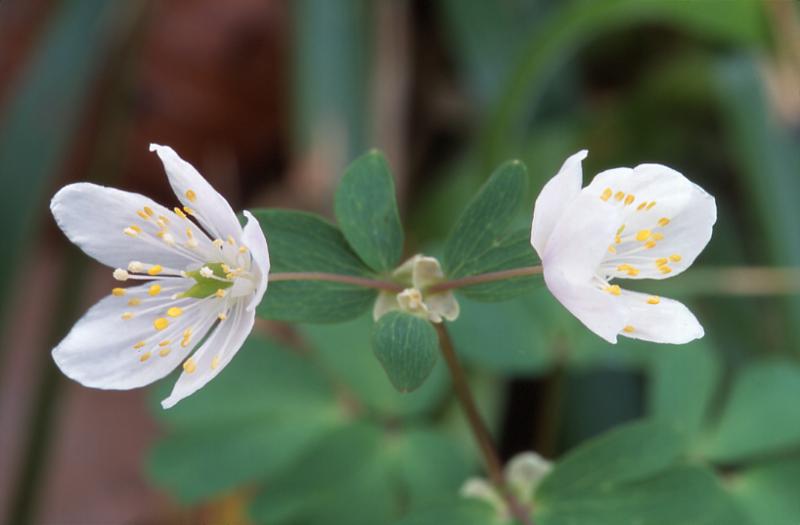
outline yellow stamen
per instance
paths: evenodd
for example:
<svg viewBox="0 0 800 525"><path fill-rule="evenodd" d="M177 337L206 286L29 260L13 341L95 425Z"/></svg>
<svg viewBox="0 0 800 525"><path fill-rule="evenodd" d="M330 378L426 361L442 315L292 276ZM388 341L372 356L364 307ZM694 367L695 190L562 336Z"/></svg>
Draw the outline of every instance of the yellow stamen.
<svg viewBox="0 0 800 525"><path fill-rule="evenodd" d="M163 270L162 266L157 264L148 269L147 272L150 276L154 276L160 274Z"/></svg>
<svg viewBox="0 0 800 525"><path fill-rule="evenodd" d="M227 241L231 246L235 245L235 239L231 236L233 235L228 235L227 237Z"/></svg>
<svg viewBox="0 0 800 525"><path fill-rule="evenodd" d="M143 353L140 357L140 361L142 362L146 362L151 356L151 352L148 351L148 352Z"/></svg>
<svg viewBox="0 0 800 525"><path fill-rule="evenodd" d="M151 296L155 296L159 294L162 288L159 284L154 284L150 286L148 290L148 294Z"/></svg>
<svg viewBox="0 0 800 525"><path fill-rule="evenodd" d="M663 227L668 225L670 223L670 219L669 219L665 217L660 219L659 218L658 224Z"/></svg>
<svg viewBox="0 0 800 525"><path fill-rule="evenodd" d="M629 333L633 333L635 329L632 325L626 325L623 329L624 332Z"/></svg>
<svg viewBox="0 0 800 525"><path fill-rule="evenodd" d="M223 321L227 319L227 314L223 312L218 315L218 319L221 321Z"/></svg>
<svg viewBox="0 0 800 525"><path fill-rule="evenodd" d="M140 341L133 345L134 350L135 349L139 349L145 346L146 343L144 341Z"/></svg>
<svg viewBox="0 0 800 525"><path fill-rule="evenodd" d="M220 248L223 246L224 242L220 239L214 239L212 242L212 243L215 247ZM224 269L225 268L225 264L221 267Z"/></svg>
<svg viewBox="0 0 800 525"><path fill-rule="evenodd" d="M610 253L615 254L617 253L617 251L616 247L612 244L613 245L609 245L608 250Z"/></svg>
<svg viewBox="0 0 800 525"><path fill-rule="evenodd" d="M660 303L660 298L657 296L651 296L647 298L647 303L651 305L655 305Z"/></svg>
<svg viewBox="0 0 800 525"><path fill-rule="evenodd" d="M162 215L159 215L159 219L158 220L159 224L161 224L165 226L169 224L170 221L169 220L166 216Z"/></svg>
<svg viewBox="0 0 800 525"><path fill-rule="evenodd" d="M657 241L665 239L664 238L664 234L659 232L656 232L652 234L652 239Z"/></svg>
<svg viewBox="0 0 800 525"><path fill-rule="evenodd" d="M664 265L666 266L661 266L659 267L659 271L663 274L667 274L672 272L672 269L668 266Z"/></svg>
<svg viewBox="0 0 800 525"><path fill-rule="evenodd" d="M159 341L158 346L162 347L167 346L172 342L169 340L164 340L160 342Z"/></svg>
<svg viewBox="0 0 800 525"><path fill-rule="evenodd" d="M618 229L616 233L617 236L621 235L625 228L625 223L618 228Z"/></svg>
<svg viewBox="0 0 800 525"><path fill-rule="evenodd" d="M247 250L248 250L246 246L243 245L239 247L238 251L243 254L247 252Z"/></svg>
<svg viewBox="0 0 800 525"><path fill-rule="evenodd" d="M654 248L657 244L655 241L649 241L644 245L645 249L650 249Z"/></svg>
<svg viewBox="0 0 800 525"><path fill-rule="evenodd" d="M634 267L632 267L627 272L629 276L637 276L640 272L640 270Z"/></svg>
<svg viewBox="0 0 800 525"><path fill-rule="evenodd" d="M192 358L188 358L183 364L183 368L186 373L189 374L193 373L196 369L196 364Z"/></svg>
<svg viewBox="0 0 800 525"><path fill-rule="evenodd" d="M137 306L141 303L141 299L135 297L130 299L129 300L127 304L130 306Z"/></svg>
<svg viewBox="0 0 800 525"><path fill-rule="evenodd" d="M144 206L143 210L145 214L146 214L150 217L154 216L154 211L148 206Z"/></svg>
<svg viewBox="0 0 800 525"><path fill-rule="evenodd" d="M214 370L218 368L220 361L220 357L219 355L215 355L212 360L211 365L211 369Z"/></svg>
<svg viewBox="0 0 800 525"><path fill-rule="evenodd" d="M193 233L191 229L192 228L186 228L186 236L188 239L192 239L193 237Z"/></svg>
<svg viewBox="0 0 800 525"><path fill-rule="evenodd" d="M162 348L159 352L159 356L164 357L165 357L171 353L171 349L167 347L168 348Z"/></svg>
<svg viewBox="0 0 800 525"><path fill-rule="evenodd" d="M656 266L659 267L666 265L670 261L666 258L657 258L655 262Z"/></svg>
<svg viewBox="0 0 800 525"><path fill-rule="evenodd" d="M226 293L227 292L223 289L217 289L215 293L215 296L220 298L225 297Z"/></svg>
<svg viewBox="0 0 800 525"><path fill-rule="evenodd" d="M181 218L183 219L187 219L187 217L181 209L177 207L175 207L173 211L177 215Z"/></svg>
<svg viewBox="0 0 800 525"><path fill-rule="evenodd" d="M191 202L195 202L197 197L195 192L190 189L185 192L185 194L186 198Z"/></svg>
<svg viewBox="0 0 800 525"><path fill-rule="evenodd" d="M622 240L620 235L616 235L615 238L615 244L621 244Z"/></svg>
<svg viewBox="0 0 800 525"><path fill-rule="evenodd" d="M649 210L653 208L656 204L656 201L653 201L649 203L646 209Z"/></svg>
<svg viewBox="0 0 800 525"><path fill-rule="evenodd" d="M129 236L134 237L138 236L138 232L134 229L132 227L128 227L123 230L123 234L124 233Z"/></svg>
<svg viewBox="0 0 800 525"><path fill-rule="evenodd" d="M609 285L605 290L611 294L616 296L620 296L621 294L621 289L619 285L613 284L615 285Z"/></svg>
<svg viewBox="0 0 800 525"><path fill-rule="evenodd" d="M169 323L169 321L165 318L158 318L154 320L153 325L156 330L159 331L163 330L168 327Z"/></svg>
<svg viewBox="0 0 800 525"><path fill-rule="evenodd" d="M674 262L679 262L682 260L682 256L678 254L674 254L669 256L669 259Z"/></svg>
<svg viewBox="0 0 800 525"><path fill-rule="evenodd" d="M143 211L141 210L137 210L137 215L144 220L149 220L149 216Z"/></svg>
<svg viewBox="0 0 800 525"><path fill-rule="evenodd" d="M643 202L637 207L637 211L641 211L649 204L646 202L647 201Z"/></svg>
<svg viewBox="0 0 800 525"><path fill-rule="evenodd" d="M611 188L606 188L603 192L600 197L603 201L608 201L612 195L613 192Z"/></svg>
<svg viewBox="0 0 800 525"><path fill-rule="evenodd" d="M195 211L191 208L186 206L184 206L183 209L187 215L195 216L196 215Z"/></svg>
<svg viewBox="0 0 800 525"><path fill-rule="evenodd" d="M124 320L129 320L133 318L134 316L134 314L130 312L126 312L121 315L121 319Z"/></svg>
<svg viewBox="0 0 800 525"><path fill-rule="evenodd" d="M171 317L179 317L183 312L182 308L178 307L172 307L167 310L167 315Z"/></svg>
<svg viewBox="0 0 800 525"><path fill-rule="evenodd" d="M126 294L126 290L123 288L113 288L112 291L112 295L118 297L124 296Z"/></svg>
<svg viewBox="0 0 800 525"><path fill-rule="evenodd" d="M625 197L625 193L622 191L618 191L614 196L615 200L620 201Z"/></svg>
<svg viewBox="0 0 800 525"><path fill-rule="evenodd" d="M625 205L629 205L633 203L636 197L631 194L628 194L625 199L624 203Z"/></svg>
<svg viewBox="0 0 800 525"><path fill-rule="evenodd" d="M644 241L648 239L651 235L651 230L647 229L643 229L636 233L636 240L639 241Z"/></svg>

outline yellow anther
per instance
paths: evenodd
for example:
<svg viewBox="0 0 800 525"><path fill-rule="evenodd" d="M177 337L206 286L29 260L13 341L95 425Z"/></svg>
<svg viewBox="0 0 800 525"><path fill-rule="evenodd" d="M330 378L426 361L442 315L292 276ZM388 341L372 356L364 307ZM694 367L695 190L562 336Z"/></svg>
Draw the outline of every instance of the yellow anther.
<svg viewBox="0 0 800 525"><path fill-rule="evenodd" d="M654 248L657 244L656 241L651 241L653 240L649 241L644 245L645 249L650 249Z"/></svg>
<svg viewBox="0 0 800 525"><path fill-rule="evenodd" d="M652 235L652 239L656 241L659 241L664 239L664 234L660 232L654 232Z"/></svg>
<svg viewBox="0 0 800 525"><path fill-rule="evenodd" d="M162 347L167 346L172 342L169 340L164 340L160 342L159 341L158 346Z"/></svg>
<svg viewBox="0 0 800 525"><path fill-rule="evenodd" d="M617 244L621 244L622 240L620 235L616 235L615 238L615 243Z"/></svg>
<svg viewBox="0 0 800 525"><path fill-rule="evenodd" d="M228 235L227 238L227 240L228 244L233 245L231 246L235 245L235 240L232 235Z"/></svg>
<svg viewBox="0 0 800 525"><path fill-rule="evenodd" d="M148 352L143 353L140 357L140 362L146 362L151 356L151 352L148 351Z"/></svg>
<svg viewBox="0 0 800 525"><path fill-rule="evenodd" d="M221 321L223 321L227 319L227 314L223 312L218 315L218 319Z"/></svg>
<svg viewBox="0 0 800 525"><path fill-rule="evenodd" d="M186 236L188 239L192 239L193 237L193 233L191 229L192 228L186 228Z"/></svg>
<svg viewBox="0 0 800 525"><path fill-rule="evenodd" d="M222 289L217 289L215 293L215 296L219 298L225 297L226 293L226 290Z"/></svg>
<svg viewBox="0 0 800 525"><path fill-rule="evenodd" d="M196 194L193 190L189 189L185 193L186 198L191 202L195 202L197 198Z"/></svg>
<svg viewBox="0 0 800 525"><path fill-rule="evenodd" d="M190 338L183 338L180 344L182 348L186 348L190 343Z"/></svg>
<svg viewBox="0 0 800 525"><path fill-rule="evenodd" d="M168 347L164 348L162 348L159 352L159 356L164 357L165 357L171 353L171 349Z"/></svg>
<svg viewBox="0 0 800 525"><path fill-rule="evenodd" d="M211 363L211 369L214 370L218 368L220 361L220 357L219 355L215 355L212 360Z"/></svg>
<svg viewBox="0 0 800 525"><path fill-rule="evenodd" d="M165 318L158 318L154 320L153 325L156 330L159 331L163 330L168 327L169 323L169 321Z"/></svg>
<svg viewBox="0 0 800 525"><path fill-rule="evenodd" d="M663 274L667 274L672 272L672 269L668 266L664 265L666 266L661 266L659 267L659 271Z"/></svg>
<svg viewBox="0 0 800 525"><path fill-rule="evenodd" d="M158 295L161 291L162 287L158 284L154 284L149 287L148 292L149 296L154 296Z"/></svg>
<svg viewBox="0 0 800 525"><path fill-rule="evenodd" d="M628 270L627 274L630 276L637 276L640 272L640 270L634 267L632 267Z"/></svg>
<svg viewBox="0 0 800 525"><path fill-rule="evenodd" d="M182 308L178 307L172 307L167 310L167 315L171 317L179 317L183 312Z"/></svg>
<svg viewBox="0 0 800 525"><path fill-rule="evenodd" d="M628 270L633 267L629 264L625 263L617 266L617 270L620 271L628 271Z"/></svg>
<svg viewBox="0 0 800 525"><path fill-rule="evenodd" d="M618 191L614 196L615 200L620 201L625 197L625 193L622 191Z"/></svg>
<svg viewBox="0 0 800 525"><path fill-rule="evenodd" d="M129 320L133 318L134 316L134 314L130 312L126 312L121 315L121 319L124 320Z"/></svg>
<svg viewBox="0 0 800 525"><path fill-rule="evenodd" d="M605 290L611 294L616 296L620 296L621 294L621 289L619 285L613 284L615 285L611 285L607 286Z"/></svg>
<svg viewBox="0 0 800 525"><path fill-rule="evenodd" d="M659 218L658 224L663 227L668 225L670 223L670 219L669 219L665 217L660 219Z"/></svg>
<svg viewBox="0 0 800 525"><path fill-rule="evenodd" d="M130 306L137 306L141 303L141 299L135 297L130 299L129 299L127 304Z"/></svg>
<svg viewBox="0 0 800 525"><path fill-rule="evenodd" d="M625 199L624 203L625 205L629 205L633 203L635 199L635 196L631 194L628 194Z"/></svg>
<svg viewBox="0 0 800 525"><path fill-rule="evenodd" d="M169 221L168 217L167 217L163 215L159 215L158 221L159 223L164 225L168 225L170 221Z"/></svg>
<svg viewBox="0 0 800 525"><path fill-rule="evenodd" d="M112 291L112 295L118 297L124 296L126 294L126 290L123 288L113 288Z"/></svg>
<svg viewBox="0 0 800 525"><path fill-rule="evenodd" d="M625 228L625 223L618 228L618 229L616 233L617 236L621 235Z"/></svg>
<svg viewBox="0 0 800 525"><path fill-rule="evenodd" d="M142 230L139 226L135 225L131 225L129 228L135 231L137 234L142 232Z"/></svg>
<svg viewBox="0 0 800 525"><path fill-rule="evenodd" d="M624 332L627 333L633 333L635 329L632 325L626 325L623 329Z"/></svg>
<svg viewBox="0 0 800 525"><path fill-rule="evenodd" d="M195 211L191 208L187 206L184 206L183 208L184 212L188 215L194 216L196 215Z"/></svg>
<svg viewBox="0 0 800 525"><path fill-rule="evenodd" d="M668 258L657 258L655 262L656 266L660 267L665 265L668 264L669 260Z"/></svg>
<svg viewBox="0 0 800 525"><path fill-rule="evenodd" d="M637 211L642 211L648 204L646 200L645 202L643 202L637 207Z"/></svg>
<svg viewBox="0 0 800 525"><path fill-rule="evenodd" d="M147 272L150 276L154 276L160 274L163 270L162 266L157 264L151 267L147 270Z"/></svg>
<svg viewBox="0 0 800 525"><path fill-rule="evenodd" d="M651 305L655 305L660 303L660 297L656 296L649 296L647 300L647 303Z"/></svg>
<svg viewBox="0 0 800 525"><path fill-rule="evenodd" d="M673 254L669 256L669 259L673 262L679 262L682 260L682 256L678 254Z"/></svg>
<svg viewBox="0 0 800 525"><path fill-rule="evenodd" d="M145 346L146 343L144 341L140 341L133 345L134 350L135 349L139 349Z"/></svg>
<svg viewBox="0 0 800 525"><path fill-rule="evenodd" d="M189 374L193 373L196 369L196 365L195 361L191 358L188 358L183 364L183 368L186 373Z"/></svg>
<svg viewBox="0 0 800 525"><path fill-rule="evenodd" d="M218 248L222 248L222 247L224 243L221 239L214 239L212 242L213 245ZM222 265L223 269L225 268L225 265Z"/></svg>
<svg viewBox="0 0 800 525"><path fill-rule="evenodd" d="M651 230L647 229L643 229L636 233L636 240L639 241L644 241L648 239L651 235Z"/></svg>
<svg viewBox="0 0 800 525"><path fill-rule="evenodd" d="M653 208L656 204L656 201L653 201L649 203L646 209L649 210Z"/></svg>
<svg viewBox="0 0 800 525"><path fill-rule="evenodd" d="M613 245L609 245L608 250L610 253L615 254L617 253L617 251L616 247L612 244Z"/></svg>
<svg viewBox="0 0 800 525"><path fill-rule="evenodd" d="M238 248L239 253L245 254L248 250L246 246L242 245Z"/></svg>
<svg viewBox="0 0 800 525"><path fill-rule="evenodd" d="M150 217L143 211L141 210L137 210L137 215L144 220L149 220Z"/></svg>
<svg viewBox="0 0 800 525"><path fill-rule="evenodd" d="M187 219L187 217L181 209L177 207L175 207L173 211L177 215L181 218L183 219Z"/></svg>
<svg viewBox="0 0 800 525"><path fill-rule="evenodd" d="M154 216L154 211L148 206L144 206L143 210L145 214L149 216L150 217Z"/></svg>
<svg viewBox="0 0 800 525"><path fill-rule="evenodd" d="M606 188L603 192L600 197L603 201L608 201L612 195L613 192L611 188Z"/></svg>
<svg viewBox="0 0 800 525"><path fill-rule="evenodd" d="M127 235L133 237L135 237L139 234L136 230L131 227L128 227L123 230L123 233Z"/></svg>

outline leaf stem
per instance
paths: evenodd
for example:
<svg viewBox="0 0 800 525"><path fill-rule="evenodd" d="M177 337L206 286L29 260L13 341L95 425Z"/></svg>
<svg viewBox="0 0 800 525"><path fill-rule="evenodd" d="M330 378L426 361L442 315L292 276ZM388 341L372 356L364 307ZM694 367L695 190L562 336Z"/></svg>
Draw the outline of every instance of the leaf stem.
<svg viewBox="0 0 800 525"><path fill-rule="evenodd" d="M325 281L352 285L398 293L404 290L404 286L398 283L384 280L348 275L320 272L279 272L270 274L269 282L294 281ZM427 288L427 293L435 293L467 286L539 274L543 271L541 266L533 266L493 272L444 281L433 285Z"/></svg>
<svg viewBox="0 0 800 525"><path fill-rule="evenodd" d="M503 475L502 465L493 443L492 438L478 410L467 381L465 372L459 361L452 341L446 328L442 323L435 324L439 337L441 351L451 376L457 397L464 411L471 429L482 455L491 481L500 491L506 501L513 516L524 525L534 525L528 511L519 502L508 488Z"/></svg>

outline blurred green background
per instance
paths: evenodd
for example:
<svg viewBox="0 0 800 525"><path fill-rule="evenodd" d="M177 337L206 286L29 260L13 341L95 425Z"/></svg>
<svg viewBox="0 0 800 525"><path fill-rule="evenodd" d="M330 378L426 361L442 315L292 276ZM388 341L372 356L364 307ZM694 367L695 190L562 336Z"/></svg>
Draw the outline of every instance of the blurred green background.
<svg viewBox="0 0 800 525"><path fill-rule="evenodd" d="M48 353L84 310L112 287L110 273L69 245L52 221L46 204L57 188L71 181L87 180L141 192L167 204L173 201L160 164L146 149L150 142L169 144L199 169L238 209L280 205L331 215L331 194L346 164L371 146L384 150L396 177L409 252L434 253L468 200L500 161L519 157L531 172L531 200L569 154L588 147L585 177L611 167L657 161L677 169L716 196L720 214L712 241L694 268L679 277L643 287L688 302L707 330L703 341L680 348L625 342L611 347L587 332L541 288L536 295L489 306L462 300L462 316L451 329L504 458L532 448L550 459L624 422L653 414L673 422L692 438L691 459L714 470L723 488L753 525L800 523L800 366L800 29L798 5L794 0L360 0L186 0L170 2L78 0L3 0L0 4L0 208L4 256L0 260L0 521L8 523L387 523L441 495L454 494L466 476L480 473L480 463L441 369L418 394L396 395L370 351L368 320L328 326L294 326L262 322L255 337L217 382L168 413L157 408L158 393L90 391L61 377ZM155 390L171 387L167 378Z"/></svg>

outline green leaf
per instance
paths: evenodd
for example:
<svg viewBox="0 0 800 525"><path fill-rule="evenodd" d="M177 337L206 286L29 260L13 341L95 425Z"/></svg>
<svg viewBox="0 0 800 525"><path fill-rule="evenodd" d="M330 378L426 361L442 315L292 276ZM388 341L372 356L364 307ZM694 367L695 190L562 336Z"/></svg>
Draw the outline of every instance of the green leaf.
<svg viewBox="0 0 800 525"><path fill-rule="evenodd" d="M372 338L373 350L395 388L401 392L410 392L420 387L430 374L437 360L438 348L437 333L428 321L400 311L394 311L383 315L375 325Z"/></svg>
<svg viewBox="0 0 800 525"><path fill-rule="evenodd" d="M759 465L734 475L730 485L730 491L734 498L745 509L751 520L751 525L794 525L800 522L800 500L797 489L800 484L800 459L796 458L789 460L783 460Z"/></svg>
<svg viewBox="0 0 800 525"><path fill-rule="evenodd" d="M606 489L620 484L638 481L663 470L676 462L684 450L685 442L678 433L665 423L655 420L643 420L618 427L581 445L557 463L554 469L543 481L536 494L536 500L547 501L596 490Z"/></svg>
<svg viewBox="0 0 800 525"><path fill-rule="evenodd" d="M250 338L236 357L211 383L170 410L157 409L157 414L170 428L170 433L152 449L148 470L157 484L167 488L183 502L192 503L257 479L270 479L298 458L322 436L341 423L344 417L335 403L332 392L322 375L292 351L256 338ZM159 398L164 398L173 383L166 380L160 388Z"/></svg>
<svg viewBox="0 0 800 525"><path fill-rule="evenodd" d="M340 231L334 226L318 216L309 213L285 210L254 210L254 215L259 221L268 239L272 274L282 272L323 272L359 276L369 276L370 272L348 245ZM261 317L298 322L339 322L357 317L373 304L377 293L373 290L346 284L321 281L281 281L270 283L265 297L257 311Z"/></svg>
<svg viewBox="0 0 800 525"><path fill-rule="evenodd" d="M650 370L651 377L648 400L650 416L671 423L688 437L694 436L701 430L720 376L719 364L712 350L702 340L690 344L679 346L654 348Z"/></svg>
<svg viewBox="0 0 800 525"><path fill-rule="evenodd" d="M375 358L371 346L371 339L374 323L371 315L367 314L355 320L344 323L306 325L302 327L302 332L314 345L318 356L323 365L352 390L359 403L385 417L420 415L426 414L436 409L444 396L449 392L449 381L443 363L437 362L431 375L422 386L413 392L401 394L387 381L380 364Z"/></svg>
<svg viewBox="0 0 800 525"><path fill-rule="evenodd" d="M736 379L726 406L715 429L702 450L713 460L723 462L735 462L755 456L767 454L800 445L800 420L797 416L797 401L800 397L800 368L792 361L775 361L753 365L743 370Z"/></svg>
<svg viewBox="0 0 800 525"><path fill-rule="evenodd" d="M526 195L527 181L527 173L524 165L518 161L510 161L497 168L465 210L452 230L445 244L443 262L445 273L451 279L507 268L519 258L519 252L515 250L509 254L499 247L505 243L510 244L519 243L521 233L517 232L512 236L508 231L519 210ZM529 252L533 254L533 248L529 246Z"/></svg>
<svg viewBox="0 0 800 525"><path fill-rule="evenodd" d="M507 521L499 517L490 506L482 502L451 498L451 501L412 513L399 521L393 523L395 525L507 525Z"/></svg>
<svg viewBox="0 0 800 525"><path fill-rule="evenodd" d="M334 208L338 223L345 237L354 250L368 266L379 272L389 271L399 262L403 247L403 232L396 201L394 181L383 154L377 151L372 151L357 159L348 167L335 194Z"/></svg>
<svg viewBox="0 0 800 525"><path fill-rule="evenodd" d="M732 499L720 486L715 476L705 468L690 466L676 466L636 483L610 487L601 484L594 487L585 487L586 491L576 494L550 494L548 499L542 499L535 508L536 525L572 525L581 524L604 525L638 524L655 525L750 525L747 519Z"/></svg>

